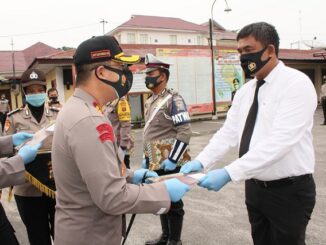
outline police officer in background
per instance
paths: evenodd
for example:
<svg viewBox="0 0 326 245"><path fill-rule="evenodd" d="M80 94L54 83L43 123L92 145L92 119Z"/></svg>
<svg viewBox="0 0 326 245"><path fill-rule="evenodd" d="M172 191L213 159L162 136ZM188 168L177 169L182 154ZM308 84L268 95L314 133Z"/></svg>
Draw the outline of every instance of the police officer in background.
<svg viewBox="0 0 326 245"><path fill-rule="evenodd" d="M49 99L48 103L49 107L52 107L60 109L62 106L62 105L59 100L58 97L58 93L57 89L53 87L53 88L48 89L47 93L48 95L48 101Z"/></svg>
<svg viewBox="0 0 326 245"><path fill-rule="evenodd" d="M134 142L131 135L131 112L129 103L125 95L120 100L116 100L107 106L106 113L114 129L114 132L117 139L117 143L119 147L123 150L125 155L124 158L124 162L127 168L130 169L130 153L134 145Z"/></svg>
<svg viewBox="0 0 326 245"><path fill-rule="evenodd" d="M177 164L187 149L191 136L190 119L185 102L179 93L167 88L168 79L170 74L169 71L170 64L158 58L151 54L147 54L145 58L146 72L146 87L152 91L152 95L148 99L145 104L144 149L153 142L172 138L174 142L170 151L168 158L161 163L161 170L158 170L159 174L169 174L179 172L179 166L177 169ZM166 214L160 215L162 234L159 238L145 243L146 245L181 244L181 236L184 212L182 199L180 201L171 203L171 210ZM149 167L151 160L149 156L151 154L149 149L145 150L146 160L145 158L146 167Z"/></svg>
<svg viewBox="0 0 326 245"><path fill-rule="evenodd" d="M40 144L32 146L26 145L20 148L17 154L9 158L2 158L0 162L0 188L4 188L10 186L21 184L25 183L25 165L29 163L34 160L37 154L37 151L41 145ZM19 146L34 135L22 132L9 136L0 137L0 158L14 153L14 146ZM0 244L9 245L17 245L19 244L15 235L15 232L8 219L3 208L3 207L0 201Z"/></svg>
<svg viewBox="0 0 326 245"><path fill-rule="evenodd" d="M46 92L46 81L45 74L41 71L37 69L28 69L22 74L21 81L26 100L26 106L22 108L19 108L9 113L5 124L4 133L7 134L14 134L18 132L23 132L34 133L38 131L54 121L57 116L58 110L54 108L49 108L45 103L47 95ZM20 185L14 187L15 198L18 210L23 222L26 227L30 245L52 245L51 238L54 238L54 224L55 200L49 197L44 194L30 183L28 181L27 183ZM48 137L41 146L45 149L50 149L51 145L52 137Z"/></svg>
<svg viewBox="0 0 326 245"><path fill-rule="evenodd" d="M320 91L320 101L322 106L324 119L322 124L320 125L326 125L326 75L323 76L322 85Z"/></svg>
<svg viewBox="0 0 326 245"><path fill-rule="evenodd" d="M0 122L2 126L2 130L3 130L7 114L10 110L9 102L7 98L6 100L6 96L5 94L1 94L0 101Z"/></svg>
<svg viewBox="0 0 326 245"><path fill-rule="evenodd" d="M52 151L54 176L56 180L57 196L55 235L55 245L79 245L83 244L102 245L120 245L125 229L123 214L128 213L148 213L159 214L166 213L169 209L171 200L178 201L190 188L175 178L160 183L140 185L144 178L158 175L143 168L134 172L127 170L123 163L123 152L118 147L111 123L104 114L103 107L114 100L122 98L131 88L133 77L127 65L140 61L138 56L125 56L116 39L112 36L98 36L87 40L81 43L76 50L73 61L76 69L76 90L62 109L56 122Z"/></svg>

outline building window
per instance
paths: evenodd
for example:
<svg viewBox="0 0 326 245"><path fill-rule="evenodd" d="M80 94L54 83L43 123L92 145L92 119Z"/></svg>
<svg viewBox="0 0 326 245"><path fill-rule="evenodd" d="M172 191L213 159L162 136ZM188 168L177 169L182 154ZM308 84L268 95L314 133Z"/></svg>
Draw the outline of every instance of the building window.
<svg viewBox="0 0 326 245"><path fill-rule="evenodd" d="M197 45L202 45L202 40L200 36L197 36Z"/></svg>
<svg viewBox="0 0 326 245"><path fill-rule="evenodd" d="M118 35L117 38L118 42L121 43L121 35Z"/></svg>
<svg viewBox="0 0 326 245"><path fill-rule="evenodd" d="M191 39L188 39L188 43L191 43Z"/></svg>
<svg viewBox="0 0 326 245"><path fill-rule="evenodd" d="M135 44L136 42L136 40L135 33L127 33L127 43L130 44Z"/></svg>
<svg viewBox="0 0 326 245"><path fill-rule="evenodd" d="M177 44L177 36L175 35L170 35L170 44Z"/></svg>
<svg viewBox="0 0 326 245"><path fill-rule="evenodd" d="M146 34L140 34L140 44L148 44L148 35Z"/></svg>

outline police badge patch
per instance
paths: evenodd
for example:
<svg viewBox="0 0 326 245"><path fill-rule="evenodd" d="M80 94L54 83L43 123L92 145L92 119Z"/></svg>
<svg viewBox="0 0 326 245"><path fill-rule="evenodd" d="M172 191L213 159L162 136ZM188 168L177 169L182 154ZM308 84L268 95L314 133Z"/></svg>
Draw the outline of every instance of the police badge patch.
<svg viewBox="0 0 326 245"><path fill-rule="evenodd" d="M174 95L172 99L172 110L171 115L173 122L174 125L176 126L190 122L190 117L185 103L182 97L178 95Z"/></svg>

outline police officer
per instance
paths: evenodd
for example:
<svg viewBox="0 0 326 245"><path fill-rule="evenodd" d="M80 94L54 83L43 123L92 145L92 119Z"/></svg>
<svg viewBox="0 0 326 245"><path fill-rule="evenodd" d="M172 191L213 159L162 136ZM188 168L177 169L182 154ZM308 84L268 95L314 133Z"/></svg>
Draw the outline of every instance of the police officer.
<svg viewBox="0 0 326 245"><path fill-rule="evenodd" d="M48 103L49 107L52 107L60 109L62 106L62 105L59 100L58 97L58 92L56 88L52 87L53 88L48 89L47 93L48 95L48 101L49 99Z"/></svg>
<svg viewBox="0 0 326 245"><path fill-rule="evenodd" d="M0 188L4 188L10 186L19 184L23 184L25 182L24 171L25 173L25 168L24 164L27 164L34 160L37 154L40 144L33 146L26 145L19 149L18 154L14 156L9 158L5 158L1 159L0 164ZM22 132L9 136L0 137L0 153L1 157L13 154L14 149L13 146L19 146L34 135ZM0 201L0 244L13 245L17 245L19 244L15 235L14 230L10 223Z"/></svg>
<svg viewBox="0 0 326 245"><path fill-rule="evenodd" d="M115 136L116 136L119 147L123 150L125 154L124 158L124 162L127 168L130 169L130 153L134 145L133 139L131 135L131 112L129 103L126 97L124 95L120 100L116 101L107 106L106 112L109 119L114 129Z"/></svg>
<svg viewBox="0 0 326 245"><path fill-rule="evenodd" d="M47 95L46 92L46 81L45 74L41 71L37 69L28 69L22 74L21 81L26 100L26 106L23 108L19 108L9 113L6 121L4 130L5 134L13 134L19 132L25 132L34 133L38 131L54 121L57 116L58 110L54 108L49 108L45 103ZM30 183L29 182L21 185L15 186L14 190L16 203L22 220L26 227L30 245L51 245L51 237L54 238L54 224L55 200L48 197ZM48 137L43 143L43 149L50 149L51 145L52 137Z"/></svg>
<svg viewBox="0 0 326 245"><path fill-rule="evenodd" d="M179 167L176 168L178 161L182 158L183 154L187 149L191 136L190 119L185 102L179 94L171 89L166 88L169 77L169 64L151 54L147 54L145 58L146 70L146 87L152 91L151 97L146 101L145 106L144 144L146 159L146 164L149 168L150 160L150 153L147 147L152 142L172 138L174 142L168 158L161 163L162 170L157 171L162 174L179 172ZM147 245L162 244L182 244L180 239L181 235L184 213L182 200L172 203L169 213L160 215L162 229L163 233L159 238L145 243Z"/></svg>
<svg viewBox="0 0 326 245"><path fill-rule="evenodd" d="M84 244L101 245L120 245L125 228L122 214L129 213L150 213L159 214L166 213L169 209L171 200L178 201L190 188L175 178L159 183L144 185L139 185L146 176L155 176L154 172L143 169L133 172L125 168L123 161L123 152L118 148L112 125L103 113L102 109L106 104L127 94L131 87L133 76L126 64L136 63L140 56L125 56L119 44L113 36L98 36L87 40L80 44L75 53L73 61L76 69L76 89L73 95L62 109L56 122L52 151L54 176L56 180L57 196L55 235L55 245L80 245Z"/></svg>
<svg viewBox="0 0 326 245"><path fill-rule="evenodd" d="M322 85L320 91L320 101L322 106L324 119L322 124L320 125L326 125L326 75L323 76Z"/></svg>
<svg viewBox="0 0 326 245"><path fill-rule="evenodd" d="M6 118L7 114L10 110L9 102L6 98L5 94L1 94L0 101L0 120L2 127L2 131L4 126L4 125Z"/></svg>

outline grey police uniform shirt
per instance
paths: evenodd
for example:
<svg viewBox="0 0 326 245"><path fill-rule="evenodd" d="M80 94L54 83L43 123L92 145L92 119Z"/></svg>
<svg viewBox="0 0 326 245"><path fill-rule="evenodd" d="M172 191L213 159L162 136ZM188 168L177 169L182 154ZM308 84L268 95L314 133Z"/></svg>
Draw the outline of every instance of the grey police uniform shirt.
<svg viewBox="0 0 326 245"><path fill-rule="evenodd" d="M2 158L0 161L0 188L4 188L10 186L18 184L21 184L25 182L24 171L25 173L25 168L23 160L19 155L15 155L15 156L8 158ZM4 137L0 137L0 157L3 157L13 153L14 148L13 147L12 136L2 136Z"/></svg>
<svg viewBox="0 0 326 245"><path fill-rule="evenodd" d="M0 100L0 113L5 113L10 111L9 102L7 99L2 100L1 98Z"/></svg>
<svg viewBox="0 0 326 245"><path fill-rule="evenodd" d="M145 123L147 123L156 108L164 98L171 94L172 96L159 110L154 117L154 118L149 124L147 128L144 133L144 146L148 143L153 141L165 139L174 138L183 142L189 144L191 133L190 119L187 110L186 105L181 95L180 95L171 89L164 89L161 93L157 95L153 95L146 101L145 106Z"/></svg>
<svg viewBox="0 0 326 245"><path fill-rule="evenodd" d="M121 161L124 157L118 150L112 126L107 118L94 107L94 97L77 87L74 94L60 111L56 124L52 148L53 169L57 187L56 200L55 233L55 245L79 245L83 244L102 245L106 244L117 245L121 243L123 226L122 221L122 214L129 213L150 213L157 214L166 213L170 206L170 199L164 183L137 185L126 183L134 174L126 169L124 174L121 170Z"/></svg>
<svg viewBox="0 0 326 245"><path fill-rule="evenodd" d="M13 111L8 114L4 129L4 133L7 135L11 135L20 132L34 133L40 130L49 124L55 121L58 113L58 110L54 108L50 108L45 106L43 115L39 123L32 115L27 105L23 108L20 108ZM42 192L40 191L30 183L26 181L26 183L14 187L14 192L16 195L29 197L32 196L42 196ZM52 136L47 137L42 143L41 149L51 149L52 140Z"/></svg>

